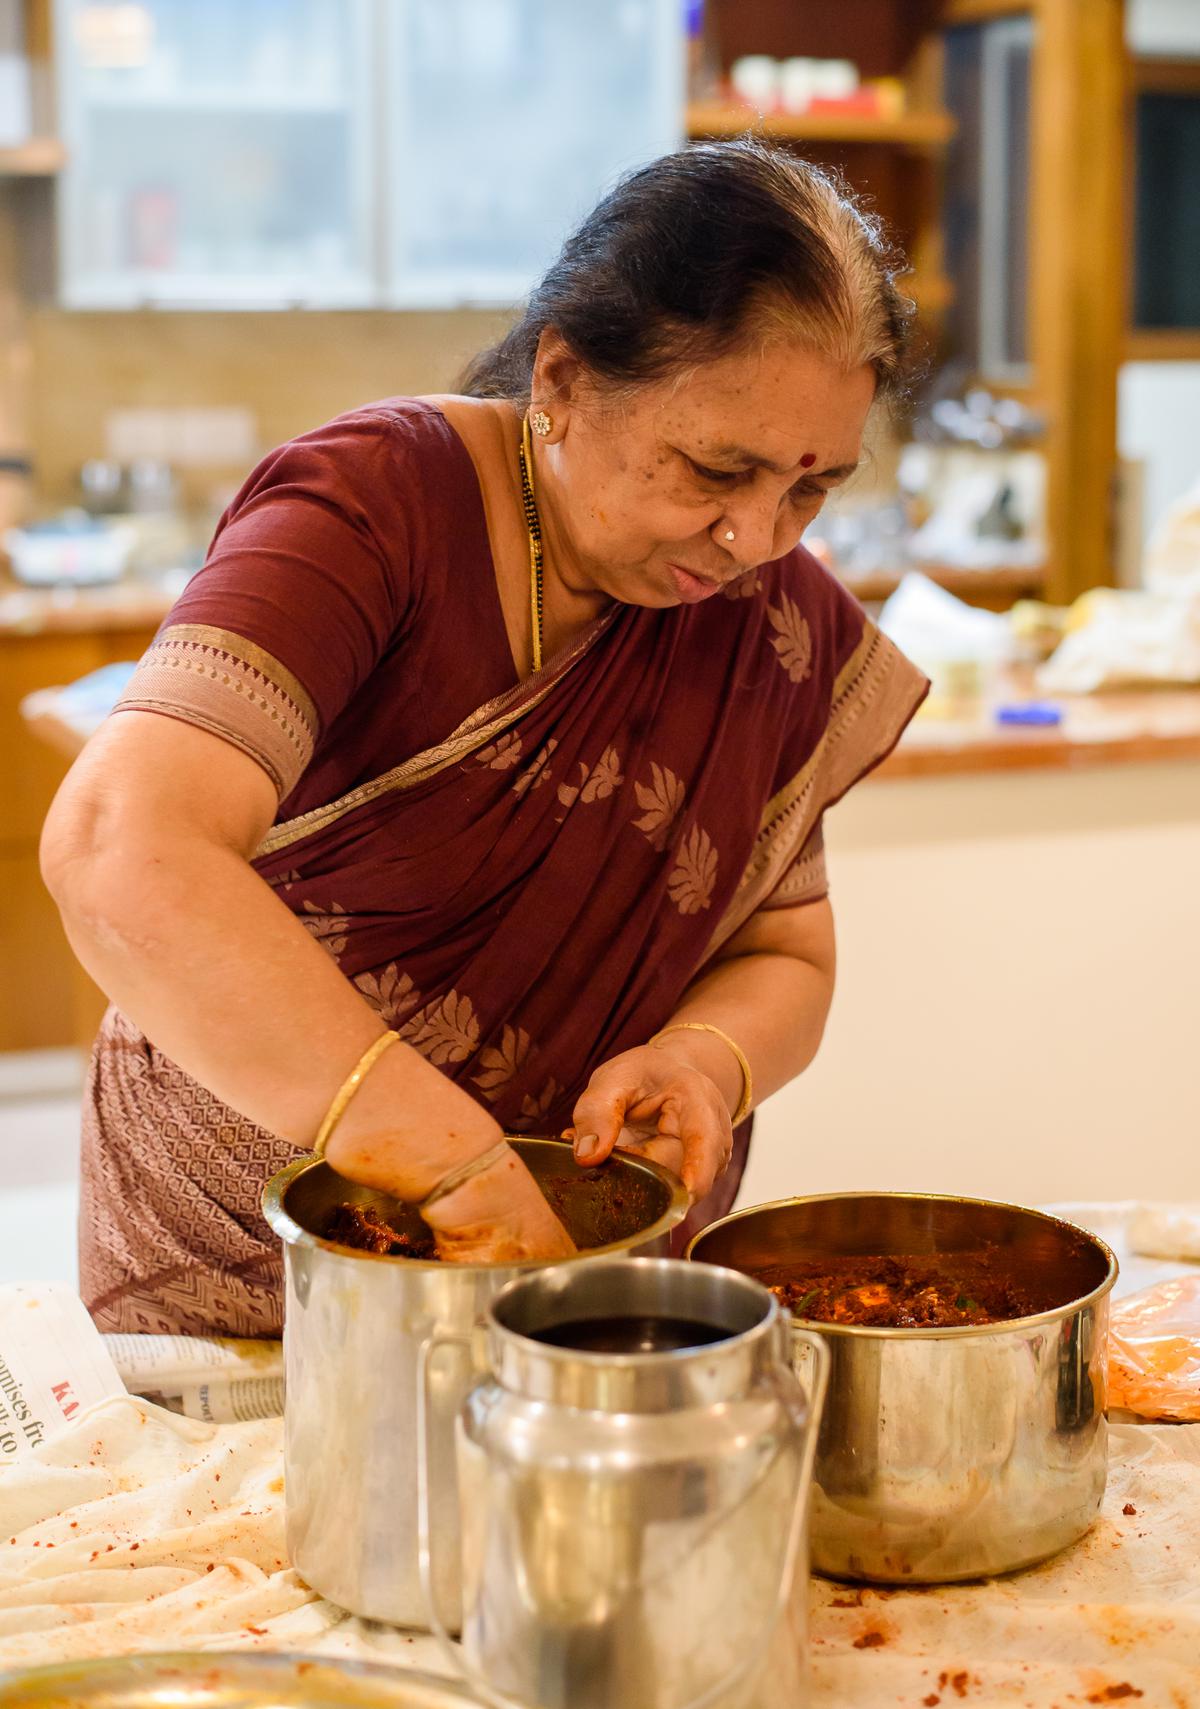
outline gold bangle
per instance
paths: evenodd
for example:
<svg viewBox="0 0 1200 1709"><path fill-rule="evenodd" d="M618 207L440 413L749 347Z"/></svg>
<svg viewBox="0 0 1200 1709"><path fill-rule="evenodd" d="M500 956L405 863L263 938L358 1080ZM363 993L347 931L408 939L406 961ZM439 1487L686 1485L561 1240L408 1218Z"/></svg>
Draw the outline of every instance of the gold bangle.
<svg viewBox="0 0 1200 1709"><path fill-rule="evenodd" d="M721 1029L709 1023L693 1022L672 1023L654 1035L649 1042L654 1045L671 1032L679 1030L695 1030L710 1033L721 1039L733 1053L741 1070L743 1083L741 1097L731 1117L731 1125L736 1128L749 1113L753 1104L753 1081L751 1067L745 1054L732 1038Z"/></svg>
<svg viewBox="0 0 1200 1709"><path fill-rule="evenodd" d="M362 1055L335 1095L319 1128L312 1150L315 1157L323 1158L329 1140L364 1078L376 1061L401 1036L395 1031L387 1031L376 1039Z"/></svg>

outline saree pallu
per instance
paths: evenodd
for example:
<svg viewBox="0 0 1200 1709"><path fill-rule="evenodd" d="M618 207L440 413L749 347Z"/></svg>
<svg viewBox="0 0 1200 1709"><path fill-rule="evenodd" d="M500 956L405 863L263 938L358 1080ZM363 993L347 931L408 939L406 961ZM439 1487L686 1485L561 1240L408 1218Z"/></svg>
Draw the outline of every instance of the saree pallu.
<svg viewBox="0 0 1200 1709"><path fill-rule="evenodd" d="M701 605L663 611L616 606L538 674L476 710L445 740L329 803L273 827L253 863L388 1025L514 1132L560 1132L594 1069L664 1026L689 985L758 909L799 906L825 895L821 813L892 748L925 692L924 679L866 619L852 598L802 549ZM98 1043L85 1119L82 1268L85 1299L102 1327L268 1336L280 1330L281 1263L257 1206L263 1179L299 1152L230 1110L163 1057L120 1014L110 1012ZM745 1156L748 1128L738 1134L737 1162L691 1219L694 1227L729 1208ZM212 643L236 656L240 638L225 634Z"/></svg>

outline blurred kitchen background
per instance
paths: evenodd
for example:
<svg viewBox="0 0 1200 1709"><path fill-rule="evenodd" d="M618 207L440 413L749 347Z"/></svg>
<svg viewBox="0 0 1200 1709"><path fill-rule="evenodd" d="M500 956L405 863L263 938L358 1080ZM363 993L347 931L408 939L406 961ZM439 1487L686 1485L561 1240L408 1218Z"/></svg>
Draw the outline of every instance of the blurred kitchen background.
<svg viewBox="0 0 1200 1709"><path fill-rule="evenodd" d="M808 1076L766 1106L742 1202L839 1187L915 1187L1025 1199L1197 1196L1200 867L1200 0L501 0L0 0L0 1276L70 1275L78 1088L102 1001L71 956L37 872L38 829L57 782L202 556L217 516L261 452L342 410L380 396L450 389L467 356L496 335L569 228L621 169L685 142L757 129L842 172L868 196L909 254L925 373L906 417L877 423L868 465L808 541L932 674L935 693L893 760L830 818L831 873L841 939L840 989L824 1052Z"/></svg>

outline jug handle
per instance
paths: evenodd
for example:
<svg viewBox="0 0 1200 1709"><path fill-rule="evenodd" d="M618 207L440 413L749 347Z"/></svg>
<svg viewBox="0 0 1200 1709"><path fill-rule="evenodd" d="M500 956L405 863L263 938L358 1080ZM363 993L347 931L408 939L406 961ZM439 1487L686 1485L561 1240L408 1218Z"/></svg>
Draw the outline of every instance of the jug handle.
<svg viewBox="0 0 1200 1709"><path fill-rule="evenodd" d="M830 1354L822 1338L794 1324L789 1325L794 1350L797 1342L806 1343L811 1357L808 1408L809 1425L801 1459L800 1474L777 1598L758 1642L731 1672L678 1709L706 1709L753 1671L763 1660L785 1610L791 1591L804 1529L811 1478L829 1373ZM417 1416L418 1452L418 1557L421 1586L432 1630L455 1673L493 1709L530 1709L494 1689L454 1640L441 1619L434 1586L428 1466L429 1379L432 1363L441 1347L452 1343L471 1348L471 1336L461 1333L437 1331L422 1343L418 1355Z"/></svg>
<svg viewBox="0 0 1200 1709"><path fill-rule="evenodd" d="M420 1582L430 1627L451 1667L491 1709L529 1709L529 1705L521 1704L495 1691L478 1671L448 1630L438 1609L434 1573L429 1466L430 1381L434 1359L445 1346L458 1345L470 1351L474 1345L471 1335L462 1332L436 1331L421 1342L418 1352L417 1405L417 1482L418 1562Z"/></svg>
<svg viewBox="0 0 1200 1709"><path fill-rule="evenodd" d="M831 1359L828 1344L820 1335L801 1327L793 1321L789 1325L793 1353L792 1368L798 1378L800 1371L795 1356L798 1343L805 1344L809 1358L805 1360L806 1373L810 1378L808 1389L808 1404L810 1425L803 1452L801 1470L801 1488L806 1489L811 1487L819 1436L830 1375Z"/></svg>
<svg viewBox="0 0 1200 1709"><path fill-rule="evenodd" d="M829 1376L830 1358L828 1347L822 1338L789 1322L793 1353L792 1372L800 1379L794 1356L797 1342L806 1343L811 1359L807 1361L808 1426L802 1453L796 1494L777 1596L761 1634L750 1653L720 1681L678 1709L707 1709L751 1674L764 1660L779 1623L784 1616L791 1593L805 1527L817 1441Z"/></svg>

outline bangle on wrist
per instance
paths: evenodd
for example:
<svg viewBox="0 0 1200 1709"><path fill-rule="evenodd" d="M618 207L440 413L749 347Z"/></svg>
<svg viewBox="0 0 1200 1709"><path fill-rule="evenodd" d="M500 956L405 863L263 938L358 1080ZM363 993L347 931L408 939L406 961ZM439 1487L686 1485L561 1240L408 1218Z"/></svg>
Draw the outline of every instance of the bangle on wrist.
<svg viewBox="0 0 1200 1709"><path fill-rule="evenodd" d="M725 1043L736 1058L742 1075L742 1091L736 1107L731 1116L731 1126L736 1127L748 1116L753 1104L753 1079L749 1062L745 1054L731 1037L716 1025L694 1021L688 1021L671 1024L654 1035L649 1042L654 1047L672 1031L691 1030L713 1034Z"/></svg>
<svg viewBox="0 0 1200 1709"><path fill-rule="evenodd" d="M320 1125L312 1147L313 1156L323 1158L330 1138L366 1075L381 1055L400 1038L399 1032L387 1031L376 1039L362 1055L335 1095Z"/></svg>
<svg viewBox="0 0 1200 1709"><path fill-rule="evenodd" d="M422 1216L432 1207L472 1179L490 1169L506 1155L509 1149L507 1138L502 1138L482 1153L448 1172L418 1205L418 1211Z"/></svg>

